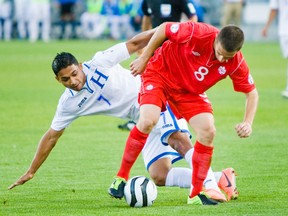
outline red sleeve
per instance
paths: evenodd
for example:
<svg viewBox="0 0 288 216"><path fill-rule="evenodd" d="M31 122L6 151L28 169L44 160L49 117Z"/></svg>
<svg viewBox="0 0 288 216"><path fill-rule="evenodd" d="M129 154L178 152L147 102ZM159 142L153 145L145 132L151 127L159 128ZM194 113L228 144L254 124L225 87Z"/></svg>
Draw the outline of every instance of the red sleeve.
<svg viewBox="0 0 288 216"><path fill-rule="evenodd" d="M194 23L189 21L187 22L180 23L178 22L171 22L167 23L165 31L166 37L171 41L177 43L185 43L190 40L193 34L194 28Z"/></svg>
<svg viewBox="0 0 288 216"><path fill-rule="evenodd" d="M249 68L245 60L242 55L240 56L242 57L237 68L234 72L230 74L230 78L231 78L233 82L234 90L238 92L248 93L255 89L255 84L251 74L250 73Z"/></svg>

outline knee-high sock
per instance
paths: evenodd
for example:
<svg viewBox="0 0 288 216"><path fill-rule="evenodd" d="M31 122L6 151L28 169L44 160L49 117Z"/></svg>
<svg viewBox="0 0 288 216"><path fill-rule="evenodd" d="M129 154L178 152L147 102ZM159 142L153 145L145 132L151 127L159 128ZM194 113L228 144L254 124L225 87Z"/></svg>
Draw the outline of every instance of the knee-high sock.
<svg viewBox="0 0 288 216"><path fill-rule="evenodd" d="M170 187L190 188L192 192L193 186L191 189L192 169L188 168L176 167L172 168L171 168L167 175L166 179L165 186ZM220 192L220 190L217 183L219 180L219 179L222 174L222 172L213 172L211 168L211 166L208 172L206 178L204 181L203 186L207 189L205 190L212 189L213 189ZM220 175L219 178L217 177L215 176ZM217 178L218 178L218 181L217 182Z"/></svg>
<svg viewBox="0 0 288 216"><path fill-rule="evenodd" d="M193 172L193 176L192 181L193 189L190 195L191 198L197 195L201 192L203 185L204 179L206 178L211 162L213 151L213 147L205 146L200 143L197 140L194 146L194 152L192 158Z"/></svg>
<svg viewBox="0 0 288 216"><path fill-rule="evenodd" d="M175 168L171 168L167 175L165 185L170 187L177 186L181 188L189 188L191 184L192 172L192 170L188 168L184 168L176 167Z"/></svg>
<svg viewBox="0 0 288 216"><path fill-rule="evenodd" d="M206 179L204 181L203 186L207 189L213 189L219 191L221 191L220 190L217 183L216 179L211 167L210 167L207 174ZM193 169L192 162L192 158L194 150L194 148L191 148L185 155L185 159L188 164L190 165L191 169ZM192 181L192 176L189 180L190 193L193 189L193 185L190 185ZM170 171L167 176L168 178ZM220 172L220 176L222 173L223 172ZM192 173L192 170L189 171ZM181 175L185 175L178 173ZM190 176L192 175L191 173Z"/></svg>
<svg viewBox="0 0 288 216"><path fill-rule="evenodd" d="M145 134L138 130L136 126L134 126L134 127L131 131L127 140L124 152L122 158L121 166L118 172L117 176L125 179L128 180L130 172L130 171L138 156L142 150L144 146L148 136L148 134Z"/></svg>

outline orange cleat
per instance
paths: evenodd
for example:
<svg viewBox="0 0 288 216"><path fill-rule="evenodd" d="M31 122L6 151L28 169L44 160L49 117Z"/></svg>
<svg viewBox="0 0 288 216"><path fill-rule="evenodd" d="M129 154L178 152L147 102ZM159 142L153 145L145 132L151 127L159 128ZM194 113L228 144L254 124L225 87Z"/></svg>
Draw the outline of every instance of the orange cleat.
<svg viewBox="0 0 288 216"><path fill-rule="evenodd" d="M237 174L235 172L233 168L229 168L222 170L222 174L218 183L219 188L224 191L227 196L227 200L237 199L239 194L239 193L236 186L236 178Z"/></svg>
<svg viewBox="0 0 288 216"><path fill-rule="evenodd" d="M218 191L214 189L205 189L204 191L205 193L209 198L219 202L226 202L227 200L224 194L220 191Z"/></svg>

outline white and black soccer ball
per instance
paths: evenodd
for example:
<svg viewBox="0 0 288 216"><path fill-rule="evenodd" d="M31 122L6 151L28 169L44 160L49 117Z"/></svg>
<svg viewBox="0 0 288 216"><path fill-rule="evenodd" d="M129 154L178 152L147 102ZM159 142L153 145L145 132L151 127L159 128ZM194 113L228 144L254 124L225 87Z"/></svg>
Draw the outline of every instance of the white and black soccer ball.
<svg viewBox="0 0 288 216"><path fill-rule="evenodd" d="M151 206L154 202L157 197L157 188L154 182L148 178L144 176L135 176L128 180L124 188L124 197L128 205L132 207L144 207Z"/></svg>

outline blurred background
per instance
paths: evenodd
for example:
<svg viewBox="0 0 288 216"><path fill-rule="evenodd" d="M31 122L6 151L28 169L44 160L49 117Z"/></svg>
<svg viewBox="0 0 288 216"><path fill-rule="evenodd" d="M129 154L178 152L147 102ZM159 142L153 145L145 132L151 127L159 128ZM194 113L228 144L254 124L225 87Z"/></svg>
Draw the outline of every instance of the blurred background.
<svg viewBox="0 0 288 216"><path fill-rule="evenodd" d="M141 31L141 25L143 14L141 7L142 0L0 0L0 40L8 41L11 40L28 40L32 42L40 40L47 42L54 40L81 39L101 39L124 40L128 39ZM276 19L270 28L269 35L265 38L261 36L261 32L269 15L269 0L242 0L241 24L239 24L243 29L246 35L246 40L251 42L258 41L277 41L277 21ZM217 27L221 27L221 20L223 17L223 10L225 2L230 0L189 0L194 5L199 21L209 23ZM185 15L182 19L185 20Z"/></svg>

